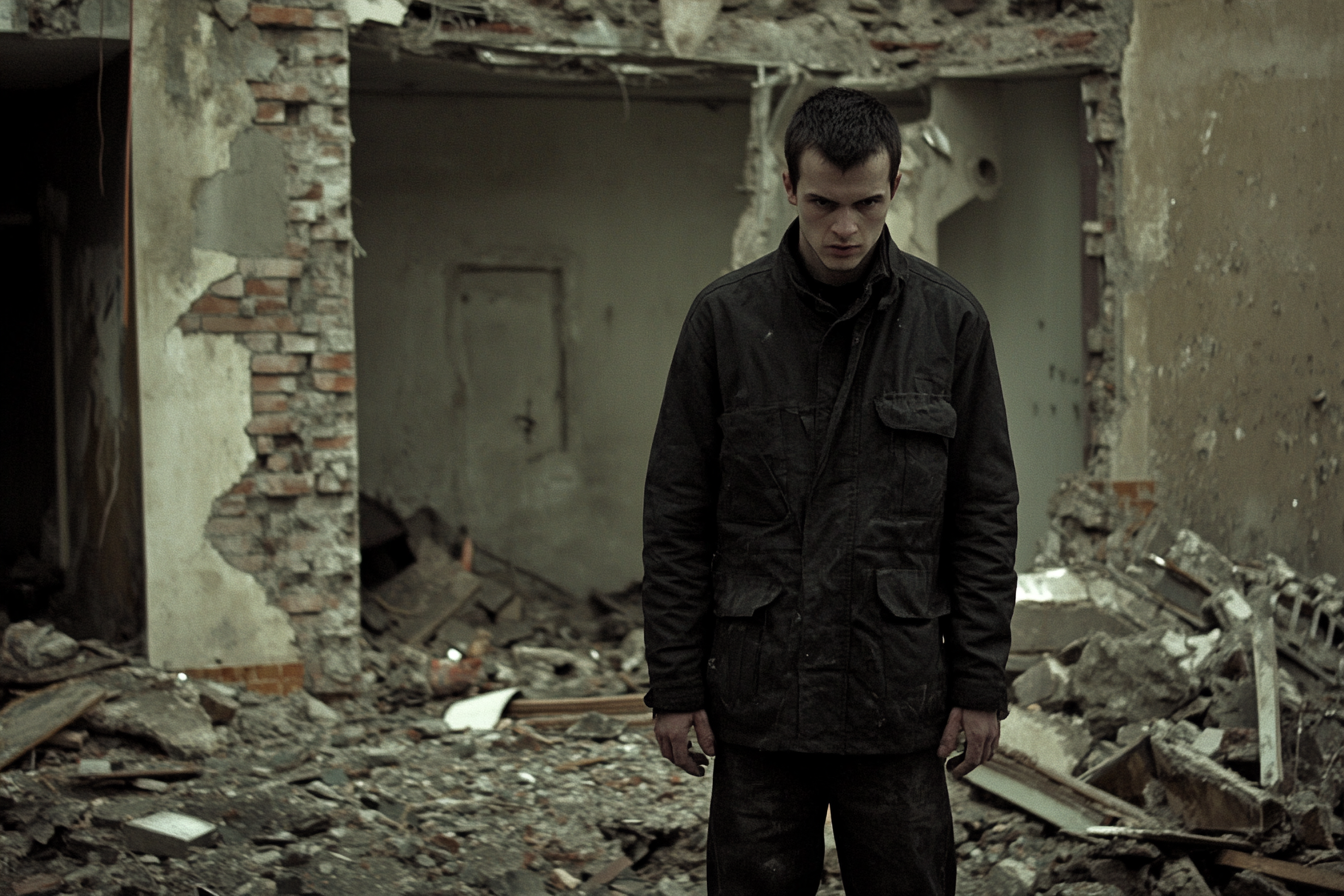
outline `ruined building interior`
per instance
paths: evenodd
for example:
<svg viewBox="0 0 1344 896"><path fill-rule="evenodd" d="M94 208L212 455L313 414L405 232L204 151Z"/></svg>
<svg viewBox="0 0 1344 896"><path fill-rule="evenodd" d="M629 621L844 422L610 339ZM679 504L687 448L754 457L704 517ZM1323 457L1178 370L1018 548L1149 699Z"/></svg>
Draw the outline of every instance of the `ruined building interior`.
<svg viewBox="0 0 1344 896"><path fill-rule="evenodd" d="M617 699L638 694L641 486L667 366L687 306L714 277L770 251L792 216L780 180L783 126L798 103L832 83L869 90L890 106L902 128L903 178L888 223L901 248L935 262L971 288L992 323L1022 491L1013 673L1025 707L1086 717L1088 747L1059 775L1096 767L1137 718L1090 711L1082 692L1052 702L1041 669L1084 669L1104 640L1183 628L1182 645L1219 631L1223 681L1237 624L1248 624L1226 589L1266 599L1284 639L1308 615L1328 654L1341 642L1334 576L1344 574L1343 180L1336 175L1344 106L1344 8L1332 0L0 0L0 98L15 125L0 148L0 242L14 317L3 338L7 500L0 504L0 624L30 623L0 653L0 672L34 657L36 637L64 636L245 713L286 699L299 729L356 706L441 714L454 699L516 685L524 698ZM1012 816L998 803L965 821L974 868L960 893L1064 893L1079 880L1115 885L1121 892L1311 892L1309 883L1247 867L1148 855L1144 879L1112 880L1056 856L1053 864L980 835L1003 824L1028 840L1055 843L1059 819ZM557 889L611 886L614 893L696 893L695 817L599 834L585 861L510 861ZM1301 770L1276 792L1288 810L1255 824L1198 824L1177 810L1188 830L1253 836L1257 857L1332 854L1344 784L1330 777L1329 761L1310 805L1325 833L1307 837ZM421 875L391 892L534 892L441 843L385 859ZM65 827L38 841L4 815L0 881L38 880ZM1282 663L1311 669L1293 724L1326 710L1341 668L1328 656L1299 648ZM60 724L112 738L122 682ZM207 746L159 743L175 759L267 744L265 734L218 734ZM1252 730L1187 711L1213 684L1143 720ZM43 745L0 756L38 775L44 765L84 761ZM235 892L362 892L261 874L260 889ZM6 703L59 680L30 670L4 680ZM565 650L605 684L566 690L575 665L527 651ZM440 614L420 620L399 599L434 594ZM1099 596L1097 572L1152 612ZM1153 727L1149 765L1174 736ZM1105 859L1137 872L1141 848ZM647 750L637 726L610 742Z"/></svg>

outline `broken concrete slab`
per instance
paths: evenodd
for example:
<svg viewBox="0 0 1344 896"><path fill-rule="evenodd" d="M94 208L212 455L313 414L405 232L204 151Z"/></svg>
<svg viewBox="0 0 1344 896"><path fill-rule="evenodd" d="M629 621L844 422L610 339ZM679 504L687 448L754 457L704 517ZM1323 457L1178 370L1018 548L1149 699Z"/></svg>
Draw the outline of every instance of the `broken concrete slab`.
<svg viewBox="0 0 1344 896"><path fill-rule="evenodd" d="M85 714L86 721L95 730L144 738L154 742L170 756L179 759L205 758L220 749L220 742L209 717L191 691L174 688L167 690L152 689L123 695L116 699L101 704Z"/></svg>
<svg viewBox="0 0 1344 896"><path fill-rule="evenodd" d="M1082 720L1075 717L1056 715L1041 711L1033 711L1018 707L1011 707L1008 716L1000 724L1000 744L1005 748L1027 757L1039 768L1051 770L1063 775L1073 775L1079 764L1091 749L1093 739Z"/></svg>
<svg viewBox="0 0 1344 896"><path fill-rule="evenodd" d="M1165 734L1166 729L1161 726L1150 739L1156 776L1165 789L1167 802L1189 829L1242 833L1265 831L1287 817L1285 807L1273 794L1258 787L1177 739Z"/></svg>
<svg viewBox="0 0 1344 896"><path fill-rule="evenodd" d="M195 817L169 811L164 811L126 823L123 830L127 848L134 852L181 859L188 858L192 847L208 845L214 838L217 831L216 825Z"/></svg>
<svg viewBox="0 0 1344 896"><path fill-rule="evenodd" d="M93 682L73 682L52 686L13 702L0 711L0 769L5 767L110 696L112 692Z"/></svg>
<svg viewBox="0 0 1344 896"><path fill-rule="evenodd" d="M572 725L565 731L565 735L572 738L579 738L595 740L610 740L618 737L627 729L627 722L599 712L591 711L584 714Z"/></svg>
<svg viewBox="0 0 1344 896"><path fill-rule="evenodd" d="M430 638L447 619L469 603L482 585L482 579L466 570L443 548L431 540L425 539L420 542L420 556L415 563L369 594L370 598L386 613L387 631L408 644L418 645Z"/></svg>
<svg viewBox="0 0 1344 896"><path fill-rule="evenodd" d="M1055 651L1078 639L1099 631L1126 635L1137 630L1136 626L1096 602L1091 594L1095 580L1068 568L1057 568L1019 575L1016 601L1012 623L1012 650L1016 653L1039 653Z"/></svg>
<svg viewBox="0 0 1344 896"><path fill-rule="evenodd" d="M1165 717L1194 698L1202 685L1198 676L1200 656L1207 657L1198 643L1193 644L1178 633L1158 630L1121 638L1099 633L1089 641L1071 670L1073 694L1095 735L1110 738L1125 723Z"/></svg>
<svg viewBox="0 0 1344 896"><path fill-rule="evenodd" d="M1276 789L1283 781L1283 769L1277 657L1275 639L1275 628L1271 606L1261 605L1252 624L1252 639L1259 739L1260 785L1267 789Z"/></svg>
<svg viewBox="0 0 1344 896"><path fill-rule="evenodd" d="M1054 711L1063 708L1070 699L1071 676L1068 668L1054 656L1048 656L1027 669L1015 678L1010 687L1013 701L1022 706L1039 705L1043 710Z"/></svg>
<svg viewBox="0 0 1344 896"><path fill-rule="evenodd" d="M72 659L79 653L79 645L74 639L57 630L51 625L39 625L29 620L24 620L10 625L5 629L3 639L3 655L7 662L32 669L47 667Z"/></svg>

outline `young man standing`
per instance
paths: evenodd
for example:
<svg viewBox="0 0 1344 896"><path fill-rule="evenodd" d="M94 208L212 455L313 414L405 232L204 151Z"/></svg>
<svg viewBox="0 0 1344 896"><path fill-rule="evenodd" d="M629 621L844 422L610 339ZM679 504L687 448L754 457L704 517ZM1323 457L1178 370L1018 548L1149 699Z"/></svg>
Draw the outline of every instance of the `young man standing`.
<svg viewBox="0 0 1344 896"><path fill-rule="evenodd" d="M884 104L859 91L830 87L802 104L786 134L785 190L799 214L776 251L706 287L689 310L670 370L649 464L644 511L644 602L655 733L665 757L695 776L709 760L688 746L689 730L715 763L708 863L710 896L807 896L816 892L823 861L823 821L830 806L846 892L855 896L951 896L955 886L955 857L942 761L965 734L965 756L953 774L963 774L993 756L1006 700L1004 674L1015 588L1016 483L999 380L985 312L966 289L935 267L899 251L886 230L885 217L900 180L899 128Z"/></svg>

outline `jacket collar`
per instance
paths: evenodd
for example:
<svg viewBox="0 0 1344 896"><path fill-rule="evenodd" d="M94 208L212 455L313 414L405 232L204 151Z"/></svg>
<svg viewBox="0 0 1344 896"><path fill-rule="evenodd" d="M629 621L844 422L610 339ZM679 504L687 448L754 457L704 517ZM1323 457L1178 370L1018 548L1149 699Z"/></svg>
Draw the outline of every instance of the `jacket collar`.
<svg viewBox="0 0 1344 896"><path fill-rule="evenodd" d="M879 250L868 272L854 310L859 312L871 296L877 296L877 309L884 310L896 299L908 272L908 260L892 238L885 224L878 244ZM813 281L806 272L799 255L799 223L796 218L783 235L777 254L778 263L789 284L811 308L816 309L821 300L811 285Z"/></svg>

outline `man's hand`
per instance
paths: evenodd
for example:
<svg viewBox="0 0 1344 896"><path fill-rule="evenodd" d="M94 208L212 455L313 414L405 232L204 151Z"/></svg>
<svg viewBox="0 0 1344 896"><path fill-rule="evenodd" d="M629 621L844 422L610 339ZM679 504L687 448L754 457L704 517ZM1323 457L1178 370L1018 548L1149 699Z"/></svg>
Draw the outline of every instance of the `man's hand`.
<svg viewBox="0 0 1344 896"><path fill-rule="evenodd" d="M692 713L655 713L654 732L663 757L692 775L704 776L704 768L709 762L707 757L715 754L714 737L705 710L699 710ZM690 749L689 732L693 726L696 733L696 739L703 753Z"/></svg>
<svg viewBox="0 0 1344 896"><path fill-rule="evenodd" d="M950 770L955 778L959 779L993 757L999 742L1000 728L997 712L952 708L937 751L939 757L945 759L950 756L956 747L959 734L964 731L966 738L966 747L963 761Z"/></svg>

